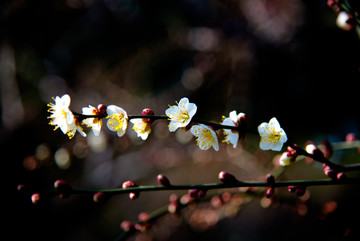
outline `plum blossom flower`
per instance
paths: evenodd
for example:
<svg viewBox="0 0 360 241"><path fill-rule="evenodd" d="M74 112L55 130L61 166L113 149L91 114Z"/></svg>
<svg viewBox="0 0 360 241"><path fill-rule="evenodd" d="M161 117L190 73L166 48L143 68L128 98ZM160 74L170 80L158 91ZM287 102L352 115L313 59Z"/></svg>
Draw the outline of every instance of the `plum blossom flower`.
<svg viewBox="0 0 360 241"><path fill-rule="evenodd" d="M165 113L170 118L169 129L170 132L175 132L178 128L187 126L190 122L192 118L195 114L197 110L197 106L193 103L189 103L189 102L188 98L184 97L179 101L178 105L169 106Z"/></svg>
<svg viewBox="0 0 360 241"><path fill-rule="evenodd" d="M192 126L190 130L193 135L197 137L197 144L201 150L206 150L213 146L214 150L219 151L219 146L217 136L214 130L213 130L209 127L203 124L198 124L200 125L196 125Z"/></svg>
<svg viewBox="0 0 360 241"><path fill-rule="evenodd" d="M259 145L261 150L270 150L279 151L281 150L283 145L287 140L287 136L285 132L280 126L279 122L278 121L274 116L269 122L269 123L264 122L260 125L258 127L258 131L260 135L261 139Z"/></svg>
<svg viewBox="0 0 360 241"><path fill-rule="evenodd" d="M117 132L117 135L120 137L124 135L128 126L128 116L125 110L120 107L113 105L109 105L106 110L106 111L108 115L106 118L108 119L107 123L107 127L112 131Z"/></svg>
<svg viewBox="0 0 360 241"><path fill-rule="evenodd" d="M141 137L142 140L146 140L151 132L151 124L148 122L143 121L143 119L131 119L130 122L132 122L134 124L133 128L137 134L138 137Z"/></svg>
<svg viewBox="0 0 360 241"><path fill-rule="evenodd" d="M246 120L246 114L242 113L237 114L235 110L229 113L229 117L225 118L221 124L223 125L230 126L238 127L241 124L245 124ZM239 136L239 132L237 131L232 130L228 129L223 129L225 137L223 141L224 142L229 144L231 143L235 149L236 147L238 142ZM244 133L242 133L242 138L244 135ZM240 123L240 122L244 122L245 123Z"/></svg>
<svg viewBox="0 0 360 241"><path fill-rule="evenodd" d="M82 122L89 127L92 128L93 132L95 136L99 136L101 128L103 123L101 118L87 118L82 121ZM87 107L82 108L82 114L85 115L98 115L101 113L96 108L90 105Z"/></svg>
<svg viewBox="0 0 360 241"><path fill-rule="evenodd" d="M68 135L70 139L75 135L76 131L78 131L82 136L86 137L86 133L84 132L83 131L80 125L78 120L77 120L72 112L69 108L70 103L71 99L69 95L65 94L61 98L57 96L54 98L55 104L54 103L50 103L48 104L49 108L48 112L51 112L51 115L48 117L50 120L49 124L55 126L55 130L59 128L60 128L63 133Z"/></svg>

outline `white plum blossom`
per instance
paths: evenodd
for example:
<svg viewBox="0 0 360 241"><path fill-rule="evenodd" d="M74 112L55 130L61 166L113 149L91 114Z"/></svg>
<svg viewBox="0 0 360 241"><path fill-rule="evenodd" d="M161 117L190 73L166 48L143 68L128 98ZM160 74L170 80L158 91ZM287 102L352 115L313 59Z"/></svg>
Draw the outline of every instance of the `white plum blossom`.
<svg viewBox="0 0 360 241"><path fill-rule="evenodd" d="M237 114L235 110L229 113L229 117L225 118L221 124L223 125L230 126L238 127L240 118L245 118L245 114L243 113L241 113ZM238 142L239 136L239 132L237 131L232 130L228 129L224 129L224 134L225 136L223 142L230 144L231 143L232 144L235 149L236 147Z"/></svg>
<svg viewBox="0 0 360 241"><path fill-rule="evenodd" d="M146 140L151 132L151 124L148 122L146 122L142 119L131 119L130 122L132 122L134 124L133 128L137 134L138 137L141 137L142 140Z"/></svg>
<svg viewBox="0 0 360 241"><path fill-rule="evenodd" d="M170 118L169 129L170 132L175 132L178 128L187 126L190 122L192 118L195 114L197 110L197 106L193 103L189 103L189 99L185 97L181 99L177 105L169 106L165 113Z"/></svg>
<svg viewBox="0 0 360 241"><path fill-rule="evenodd" d="M214 150L219 151L219 146L217 136L214 130L213 130L209 127L203 124L198 124L200 125L196 125L192 126L190 130L192 134L196 137L197 137L197 144L201 150L206 150L213 146Z"/></svg>
<svg viewBox="0 0 360 241"><path fill-rule="evenodd" d="M101 118L87 118L82 121L82 122L89 127L92 128L93 132L95 136L99 136L100 135L100 131L103 123ZM94 107L90 105L87 107L82 108L82 114L85 115L98 115L100 114L98 110Z"/></svg>
<svg viewBox="0 0 360 241"><path fill-rule="evenodd" d="M108 115L106 118L108 119L107 123L107 127L112 131L117 132L117 135L120 137L124 135L128 126L128 116L125 110L120 107L113 105L109 105L106 110L106 111Z"/></svg>
<svg viewBox="0 0 360 241"><path fill-rule="evenodd" d="M259 145L261 150L270 150L279 151L281 150L283 145L287 140L287 136L285 132L280 126L279 122L278 121L274 116L269 122L269 123L264 122L260 125L258 127L258 131L260 135L261 139Z"/></svg>
<svg viewBox="0 0 360 241"><path fill-rule="evenodd" d="M50 107L48 111L52 114L48 117L50 120L49 124L55 126L55 130L59 128L60 128L63 133L68 135L70 139L75 135L76 131L78 131L82 136L86 137L86 133L84 132L83 131L80 125L78 120L77 120L72 112L69 108L71 100L70 96L66 94L65 94L61 97L56 96L54 99L55 103L49 103L48 106Z"/></svg>

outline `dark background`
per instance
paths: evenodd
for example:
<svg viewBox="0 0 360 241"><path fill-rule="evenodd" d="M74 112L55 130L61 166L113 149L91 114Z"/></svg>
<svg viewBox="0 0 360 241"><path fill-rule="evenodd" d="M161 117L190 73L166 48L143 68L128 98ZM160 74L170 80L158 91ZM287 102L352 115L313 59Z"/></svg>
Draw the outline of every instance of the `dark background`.
<svg viewBox="0 0 360 241"><path fill-rule="evenodd" d="M169 193L147 193L130 202L126 196L116 197L103 204L95 204L89 196L75 196L67 200L46 197L39 205L33 205L28 196L15 191L20 182L39 190L50 190L56 178L66 179L72 186L88 188L114 188L129 178L143 185L156 184L155 178L158 173L164 173L175 183L198 183L217 182L218 171L227 170L244 180L261 180L270 169L269 164L277 153L257 150L258 137L250 135L235 151L221 143L219 154L211 150L201 152L184 132L168 134L165 121L158 121L154 126L153 132L146 142L139 141L129 128L127 135L119 138L104 128L103 149L96 149L90 142L90 136L85 139L78 134L71 140L48 124L47 104L55 97L68 93L72 98L71 109L80 112L86 105L113 104L121 106L130 114L140 114L143 108L150 107L158 114L163 114L168 106L185 95L198 106L197 118L216 122L233 110L248 113L250 128L255 130L260 123L276 116L291 140L302 145L308 140L319 142L325 138L333 142L343 141L347 133L351 132L358 136L359 116L359 38L355 31L343 31L335 25L336 13L326 6L326 1L246 0L198 1L86 0L57 0L45 1L16 0L1 2L1 44L0 48L1 94L1 121L0 125L3 172L3 213L11 213L3 218L12 240L32 239L45 240L113 240L121 231L119 225L125 219L136 221L138 214L143 211L149 212L167 204ZM222 219L214 226L199 230L188 220L165 230L166 235L147 234L132 237L133 240L265 240L301 240L305 238L313 240L358 240L359 186L313 188L309 199L301 201L283 191L274 202L280 204L264 209L259 204L260 197L243 207L236 217ZM286 171L285 179L325 178L319 165L308 165L301 161ZM355 162L359 159L356 151L338 151L334 157L335 162ZM54 156L60 148L65 148L71 157L71 165L63 167L56 163ZM336 211L322 217L323 204L330 201L337 203ZM308 211L301 216L297 213L300 203L306 205ZM45 147L49 154L39 159L39 147Z"/></svg>

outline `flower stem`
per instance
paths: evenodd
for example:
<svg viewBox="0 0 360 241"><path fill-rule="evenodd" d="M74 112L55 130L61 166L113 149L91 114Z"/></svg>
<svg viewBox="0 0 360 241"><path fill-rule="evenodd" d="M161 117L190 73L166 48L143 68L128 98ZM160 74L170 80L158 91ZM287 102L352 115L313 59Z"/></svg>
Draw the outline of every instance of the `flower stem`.
<svg viewBox="0 0 360 241"><path fill-rule="evenodd" d="M303 149L296 145L292 144L288 144L290 147L297 151L298 154L312 158L314 160L324 164L330 167L339 172L352 171L360 170L360 164L354 164L342 165L336 164L332 162L324 156L322 155L317 155L311 154L307 152Z"/></svg>
<svg viewBox="0 0 360 241"><path fill-rule="evenodd" d="M94 193L101 192L115 195L120 194L135 192L163 191L188 190L194 189L203 190L223 189L243 187L269 187L270 185L268 182L246 182L239 181L227 184L223 183L196 184L184 185L180 185L162 186L156 185L140 186L123 189L124 188L106 189L85 189L73 188L72 191L73 194L77 194ZM326 179L314 180L305 180L283 181L277 181L270 186L274 187L303 186L303 187L312 186L334 185L355 184L360 184L360 179L353 179L347 178L349 179L339 181L339 180Z"/></svg>

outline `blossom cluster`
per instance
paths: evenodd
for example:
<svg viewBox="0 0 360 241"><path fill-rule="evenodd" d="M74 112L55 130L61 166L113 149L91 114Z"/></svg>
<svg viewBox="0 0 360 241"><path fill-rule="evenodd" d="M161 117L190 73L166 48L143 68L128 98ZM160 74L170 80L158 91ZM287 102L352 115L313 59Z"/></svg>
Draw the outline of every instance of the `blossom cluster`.
<svg viewBox="0 0 360 241"><path fill-rule="evenodd" d="M198 121L194 121L193 118L197 111L197 105L190 102L188 98L184 97L174 105L170 106L165 112L166 116L154 116L154 112L150 109L144 109L141 116L129 116L125 110L119 106L113 105L106 106L101 104L96 108L90 105L87 107L82 108L82 114L73 112L69 108L71 100L69 95L66 94L61 97L54 97L55 104L49 103L50 120L49 124L55 126L55 130L60 128L62 132L72 138L77 130L82 136L86 137L81 124L91 128L95 136L98 136L103 125L103 119L107 119L106 125L109 130L117 133L119 137L123 136L126 132L130 121L133 125L133 129L142 140L146 140L151 132L151 124L154 119L163 117L167 117L170 122L168 126L170 132L175 132L178 128L182 128L191 132L196 138L197 144L201 150L206 150L212 147L215 151L219 151L219 145L217 129L222 129L224 138L223 142L231 145L236 148L239 140L245 137L247 122L247 117L245 113L241 113L237 114L236 110L230 112L228 117L223 116L223 120L220 124ZM260 136L259 148L263 150L268 150L281 151L283 145L287 140L287 136L285 132L281 127L277 119L274 116L268 123L264 122L258 126L258 132Z"/></svg>

